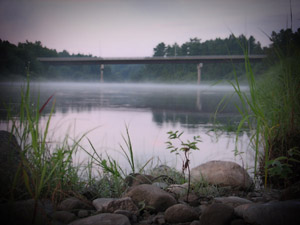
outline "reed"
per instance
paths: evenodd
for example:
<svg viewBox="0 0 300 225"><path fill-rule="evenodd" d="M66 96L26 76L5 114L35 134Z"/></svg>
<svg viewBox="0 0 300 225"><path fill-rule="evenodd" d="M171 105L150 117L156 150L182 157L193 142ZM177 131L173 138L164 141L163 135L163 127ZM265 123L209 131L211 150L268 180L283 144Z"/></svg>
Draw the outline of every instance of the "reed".
<svg viewBox="0 0 300 225"><path fill-rule="evenodd" d="M49 140L49 128L55 105L55 99L53 95L49 97L47 101L40 107L39 100L39 96L33 105L30 94L30 90L29 73L28 73L26 85L21 91L21 97L20 110L16 114L7 106L7 123L11 126L10 130L17 138L23 151L21 155L22 160L12 186L11 197L14 201L15 197L14 193L17 183L21 179L26 186L27 194L37 201L39 198L50 198L57 202L63 198L73 190L79 189L80 181L78 174L78 167L73 165L72 156L76 150L79 142L77 141L69 144L67 136L62 144L55 146ZM40 120L45 108L52 99L52 104L50 112L46 118L46 123L43 129L40 126Z"/></svg>
<svg viewBox="0 0 300 225"><path fill-rule="evenodd" d="M247 51L245 51L245 68L249 91L244 93L241 89L236 74L234 81L229 81L239 99L241 104L236 106L239 112L242 117L236 130L236 143L235 154L240 154L237 146L239 135L242 131L243 127L247 126L250 136L250 141L255 152L254 167L254 175L262 177L265 188L270 180L274 181L279 178L283 178L284 185L293 180L300 178L293 175L299 166L299 144L294 141L299 134L300 122L299 114L300 110L299 98L300 100L300 88L299 63L292 57L288 59L283 57L279 57L279 61L275 61L277 65L273 65L267 74L257 81L251 67Z"/></svg>

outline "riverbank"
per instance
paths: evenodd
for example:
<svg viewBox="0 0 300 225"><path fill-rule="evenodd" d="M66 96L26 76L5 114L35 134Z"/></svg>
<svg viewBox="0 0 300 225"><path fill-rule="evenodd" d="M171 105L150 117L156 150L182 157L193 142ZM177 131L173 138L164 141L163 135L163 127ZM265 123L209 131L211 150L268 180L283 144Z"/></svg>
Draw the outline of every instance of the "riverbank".
<svg viewBox="0 0 300 225"><path fill-rule="evenodd" d="M9 183L14 180L12 187L19 187L15 190L10 189L5 191L14 195L14 199L2 199L4 189L1 189L1 201L0 208L2 220L15 224L38 224L107 224L194 224L273 224L298 224L299 220L295 211L299 210L299 184L285 190L265 189L254 189L253 181L245 170L236 163L223 161L211 161L191 170L192 182L190 193L187 192L188 186L181 173L165 165L154 168L146 174L129 174L123 179L119 179L114 174L110 173L98 180L88 183L78 189L59 189L55 191L62 192L59 199L54 190L46 195L35 198L30 192L35 184L34 174L28 173L29 177L20 176L18 182L19 186L15 185L15 174L21 164L27 160L19 158L21 148L17 144L15 138L8 133L1 131L1 160L8 162L1 164L1 184L6 183L5 187L9 187ZM13 159L7 153L14 153L13 161L8 161L4 158ZM109 185L111 192L106 192Z"/></svg>

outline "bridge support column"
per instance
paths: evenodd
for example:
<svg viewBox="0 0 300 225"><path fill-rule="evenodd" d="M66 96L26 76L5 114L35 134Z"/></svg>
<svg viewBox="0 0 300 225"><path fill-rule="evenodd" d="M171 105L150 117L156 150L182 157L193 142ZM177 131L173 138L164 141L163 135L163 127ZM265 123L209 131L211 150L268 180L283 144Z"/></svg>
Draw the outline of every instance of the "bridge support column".
<svg viewBox="0 0 300 225"><path fill-rule="evenodd" d="M103 74L104 76L104 64L101 64L100 67L100 83L103 83L104 81Z"/></svg>
<svg viewBox="0 0 300 225"><path fill-rule="evenodd" d="M203 67L203 63L199 63L197 66L197 76L198 74L197 84L199 85L201 81L201 68Z"/></svg>

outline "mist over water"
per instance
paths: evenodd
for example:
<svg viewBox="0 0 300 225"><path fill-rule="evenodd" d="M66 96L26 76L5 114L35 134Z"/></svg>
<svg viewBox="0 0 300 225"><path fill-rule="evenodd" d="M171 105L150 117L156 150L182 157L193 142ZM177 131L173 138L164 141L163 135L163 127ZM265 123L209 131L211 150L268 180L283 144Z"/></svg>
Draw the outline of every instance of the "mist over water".
<svg viewBox="0 0 300 225"><path fill-rule="evenodd" d="M31 96L34 101L39 94L41 106L53 93L56 99L55 110L51 120L49 135L51 143L61 143L67 134L70 139L80 138L83 134L87 133L81 144L84 148L92 150L86 138L91 141L98 153L104 156L107 154L118 161L122 167L129 169L125 159L121 153L120 144L126 147L121 135L125 135L125 126L128 125L136 161L141 165L153 157L153 167L157 164L167 164L181 169L181 160L166 149L167 132L171 130L185 131L182 138L192 140L192 136L201 135L202 142L198 145L201 151L192 152L191 163L192 167L211 160L230 160L251 168L254 153L251 149L247 150L249 141L246 134L240 137L239 150L245 152L241 156L235 157L233 152L234 148L234 133L219 133L219 135L212 131L214 120L214 115L219 103L225 95L231 96L234 88L224 85L176 85L154 84L111 84L56 82L31 83ZM20 90L22 85L18 83L0 83L1 101L9 102L12 110L18 110L20 99ZM217 121L224 125L233 124L238 121L239 115L234 105L238 100L233 96L224 109L218 114ZM79 150L73 159L77 162L85 162L88 158L87 154ZM40 122L41 127L45 126L51 107L50 103L45 109ZM6 130L8 125L5 119L5 110L1 108L1 119L0 128Z"/></svg>

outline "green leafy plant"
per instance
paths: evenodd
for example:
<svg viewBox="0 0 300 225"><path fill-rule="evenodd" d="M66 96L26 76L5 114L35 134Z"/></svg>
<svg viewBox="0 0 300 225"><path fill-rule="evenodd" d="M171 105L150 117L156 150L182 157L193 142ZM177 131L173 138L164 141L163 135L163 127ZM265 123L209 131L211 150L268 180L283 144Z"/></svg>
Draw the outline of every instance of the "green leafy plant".
<svg viewBox="0 0 300 225"><path fill-rule="evenodd" d="M298 156L298 159L300 155L300 151L296 148L293 148L288 151L288 156L281 156L274 159L266 162L266 166L268 170L271 177L278 177L284 179L289 179L292 175L293 171L293 167L292 163L293 163L299 166L300 162L297 158Z"/></svg>
<svg viewBox="0 0 300 225"><path fill-rule="evenodd" d="M187 169L188 173L188 183L187 198L187 202L189 196L191 183L190 168L190 160L189 156L190 156L192 150L200 150L197 146L198 143L201 142L200 136L194 136L192 142L188 140L186 142L181 139L181 137L184 132L179 133L179 131L169 131L167 134L169 135L168 139L171 141L166 142L167 146L167 149L169 149L171 153L176 153L174 154L180 155L180 153L183 153L182 164L182 169L183 175ZM177 146L171 142L174 141L178 141Z"/></svg>

